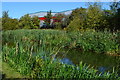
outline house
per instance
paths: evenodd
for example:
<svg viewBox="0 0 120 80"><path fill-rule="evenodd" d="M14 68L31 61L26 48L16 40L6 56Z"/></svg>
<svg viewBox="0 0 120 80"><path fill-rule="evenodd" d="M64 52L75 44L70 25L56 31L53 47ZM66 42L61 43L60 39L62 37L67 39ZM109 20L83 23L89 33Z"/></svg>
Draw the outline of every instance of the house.
<svg viewBox="0 0 120 80"><path fill-rule="evenodd" d="M47 11L39 11L41 12L31 13L28 15L32 17L34 16L38 16L40 20L40 28L43 27L44 27L46 26L45 22L44 22L46 18L43 16L45 16L47 15ZM72 12L72 10L66 10L68 11L56 12L51 12L52 16L56 15L54 14L59 14L70 15ZM56 20L56 17L52 17L51 20L50 24L51 26L54 22L58 22L60 21ZM63 21L64 19L64 17L60 17L62 18Z"/></svg>
<svg viewBox="0 0 120 80"><path fill-rule="evenodd" d="M40 21L40 27L46 27L47 25L45 23L46 18L44 17L39 17ZM59 22L61 21L56 18L58 17L52 17L50 23L51 27L55 22ZM64 17L61 17L62 22L64 19Z"/></svg>

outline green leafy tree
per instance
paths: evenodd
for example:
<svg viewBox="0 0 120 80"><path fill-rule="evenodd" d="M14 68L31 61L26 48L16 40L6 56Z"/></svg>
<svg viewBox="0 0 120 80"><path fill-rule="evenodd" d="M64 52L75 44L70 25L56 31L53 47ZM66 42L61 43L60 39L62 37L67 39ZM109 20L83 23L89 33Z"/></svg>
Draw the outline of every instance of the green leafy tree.
<svg viewBox="0 0 120 80"><path fill-rule="evenodd" d="M67 28L67 30L73 31L83 29L84 27L85 25L86 27L85 21L86 23L86 18L87 12L86 14L86 9L81 7L82 8L78 8L73 11L70 17L71 19L70 23Z"/></svg>
<svg viewBox="0 0 120 80"><path fill-rule="evenodd" d="M55 26L55 28L63 29L67 27L69 24L71 20L70 19L70 15L67 15L59 13L54 16L57 18L53 19L59 21L55 23L56 28ZM53 25L54 25L54 24L53 23Z"/></svg>
<svg viewBox="0 0 120 80"><path fill-rule="evenodd" d="M72 21L75 17L79 17L82 16L86 14L86 9L81 7L82 8L75 8L77 9L73 10L71 16L70 14L70 18Z"/></svg>
<svg viewBox="0 0 120 80"><path fill-rule="evenodd" d="M80 18L77 17L72 20L74 21L71 21L67 28L67 31L77 31L81 29L82 27L81 23L80 20L81 22Z"/></svg>
<svg viewBox="0 0 120 80"><path fill-rule="evenodd" d="M33 18L32 16L32 20L34 27L33 25L33 29L38 29L40 25L40 21L38 16L34 16Z"/></svg>
<svg viewBox="0 0 120 80"><path fill-rule="evenodd" d="M111 3L110 7L112 12L114 15L119 12L120 6L120 1L118 2L111 2Z"/></svg>
<svg viewBox="0 0 120 80"><path fill-rule="evenodd" d="M93 29L97 29L101 28L102 25L102 29L104 25L105 27L107 25L107 21L103 18L104 16L103 17L103 12L100 5L97 5L97 3L93 3L95 4L89 6L87 13L87 26L85 27Z"/></svg>
<svg viewBox="0 0 120 80"><path fill-rule="evenodd" d="M101 9L101 5L100 5L96 3L92 3L94 4L89 4L89 7L87 9L80 7L82 8L78 8L74 10L73 11L71 15L71 21L67 28L70 29L70 27L73 31L73 29L75 30L78 29L76 30L83 29L88 29L86 28L91 29L99 29L100 30L105 28L108 27L108 22L105 16L105 14L103 10Z"/></svg>
<svg viewBox="0 0 120 80"><path fill-rule="evenodd" d="M34 25L30 16L28 15L30 14L25 14L27 15L22 16L19 21L18 27L21 29L33 29L34 27Z"/></svg>
<svg viewBox="0 0 120 80"><path fill-rule="evenodd" d="M62 23L58 22L55 22L54 25L54 29L62 29Z"/></svg>
<svg viewBox="0 0 120 80"><path fill-rule="evenodd" d="M11 18L7 19L3 18L2 21L8 21L3 23L2 24L2 29L5 30L11 30L18 29L18 27L16 25L18 24L18 20L16 19L9 19Z"/></svg>
<svg viewBox="0 0 120 80"><path fill-rule="evenodd" d="M8 20L10 19L9 16L8 11L3 11L2 16L2 26L4 31L6 29L10 26L6 25Z"/></svg>
<svg viewBox="0 0 120 80"><path fill-rule="evenodd" d="M18 20L17 19L13 19L9 17L8 11L3 11L2 20L2 29L5 30L9 30L18 29L18 27L16 25L18 24Z"/></svg>
<svg viewBox="0 0 120 80"><path fill-rule="evenodd" d="M47 11L47 15L43 17L47 18L45 19L45 23L47 26L47 28L50 28L51 18L52 18L51 9L48 13Z"/></svg>
<svg viewBox="0 0 120 80"><path fill-rule="evenodd" d="M112 16L109 20L110 25L111 25L110 29L113 31L116 30L120 30L120 26L119 28L120 22L119 23L120 19L120 1L118 2L112 2L110 6L111 7L112 15Z"/></svg>
<svg viewBox="0 0 120 80"><path fill-rule="evenodd" d="M2 18L0 18L0 32L2 29Z"/></svg>
<svg viewBox="0 0 120 80"><path fill-rule="evenodd" d="M2 18L10 18L8 12L9 11L3 11Z"/></svg>

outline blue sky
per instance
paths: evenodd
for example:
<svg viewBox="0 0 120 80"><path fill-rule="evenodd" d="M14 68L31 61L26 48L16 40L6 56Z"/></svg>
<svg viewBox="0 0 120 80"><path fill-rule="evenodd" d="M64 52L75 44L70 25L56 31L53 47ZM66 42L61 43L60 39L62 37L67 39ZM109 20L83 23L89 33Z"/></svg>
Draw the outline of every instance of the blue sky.
<svg viewBox="0 0 120 80"><path fill-rule="evenodd" d="M69 10L81 7L86 8L87 7L87 3L85 2L2 2L2 11L9 11L9 16L13 18L19 18L24 15L28 13L32 13L42 11L47 11L52 10L54 12L58 12L62 11ZM103 9L109 9L109 4L107 1L106 3L102 3L103 7Z"/></svg>
<svg viewBox="0 0 120 80"><path fill-rule="evenodd" d="M99 2L97 1L102 2L109 2L120 1L120 0L0 0L3 2Z"/></svg>

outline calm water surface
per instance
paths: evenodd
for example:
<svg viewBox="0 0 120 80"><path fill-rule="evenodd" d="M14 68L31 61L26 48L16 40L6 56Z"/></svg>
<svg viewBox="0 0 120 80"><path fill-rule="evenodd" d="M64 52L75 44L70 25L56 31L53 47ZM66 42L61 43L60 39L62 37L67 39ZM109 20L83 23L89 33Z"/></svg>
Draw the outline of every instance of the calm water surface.
<svg viewBox="0 0 120 80"><path fill-rule="evenodd" d="M120 60L117 59L120 58L120 57L111 56L103 54L101 54L90 52L81 52L80 50L72 49L70 50L69 51L67 50L60 51L57 55L57 58L59 58L61 62L67 64L76 65L80 63L81 61L87 65L90 65L90 67L93 67L101 72L108 71L112 71L114 66L115 68L118 67L120 62L119 63Z"/></svg>

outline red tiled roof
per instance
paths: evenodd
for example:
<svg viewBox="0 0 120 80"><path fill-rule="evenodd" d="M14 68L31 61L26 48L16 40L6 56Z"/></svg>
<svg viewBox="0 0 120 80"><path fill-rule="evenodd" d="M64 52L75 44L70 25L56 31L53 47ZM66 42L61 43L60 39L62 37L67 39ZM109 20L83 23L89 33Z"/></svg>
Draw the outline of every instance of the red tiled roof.
<svg viewBox="0 0 120 80"><path fill-rule="evenodd" d="M43 17L39 17L40 20L45 20L47 18ZM58 18L56 17L52 17L52 19ZM61 18L63 18L62 16Z"/></svg>
<svg viewBox="0 0 120 80"><path fill-rule="evenodd" d="M41 20L45 20L47 18L43 17L38 18Z"/></svg>

